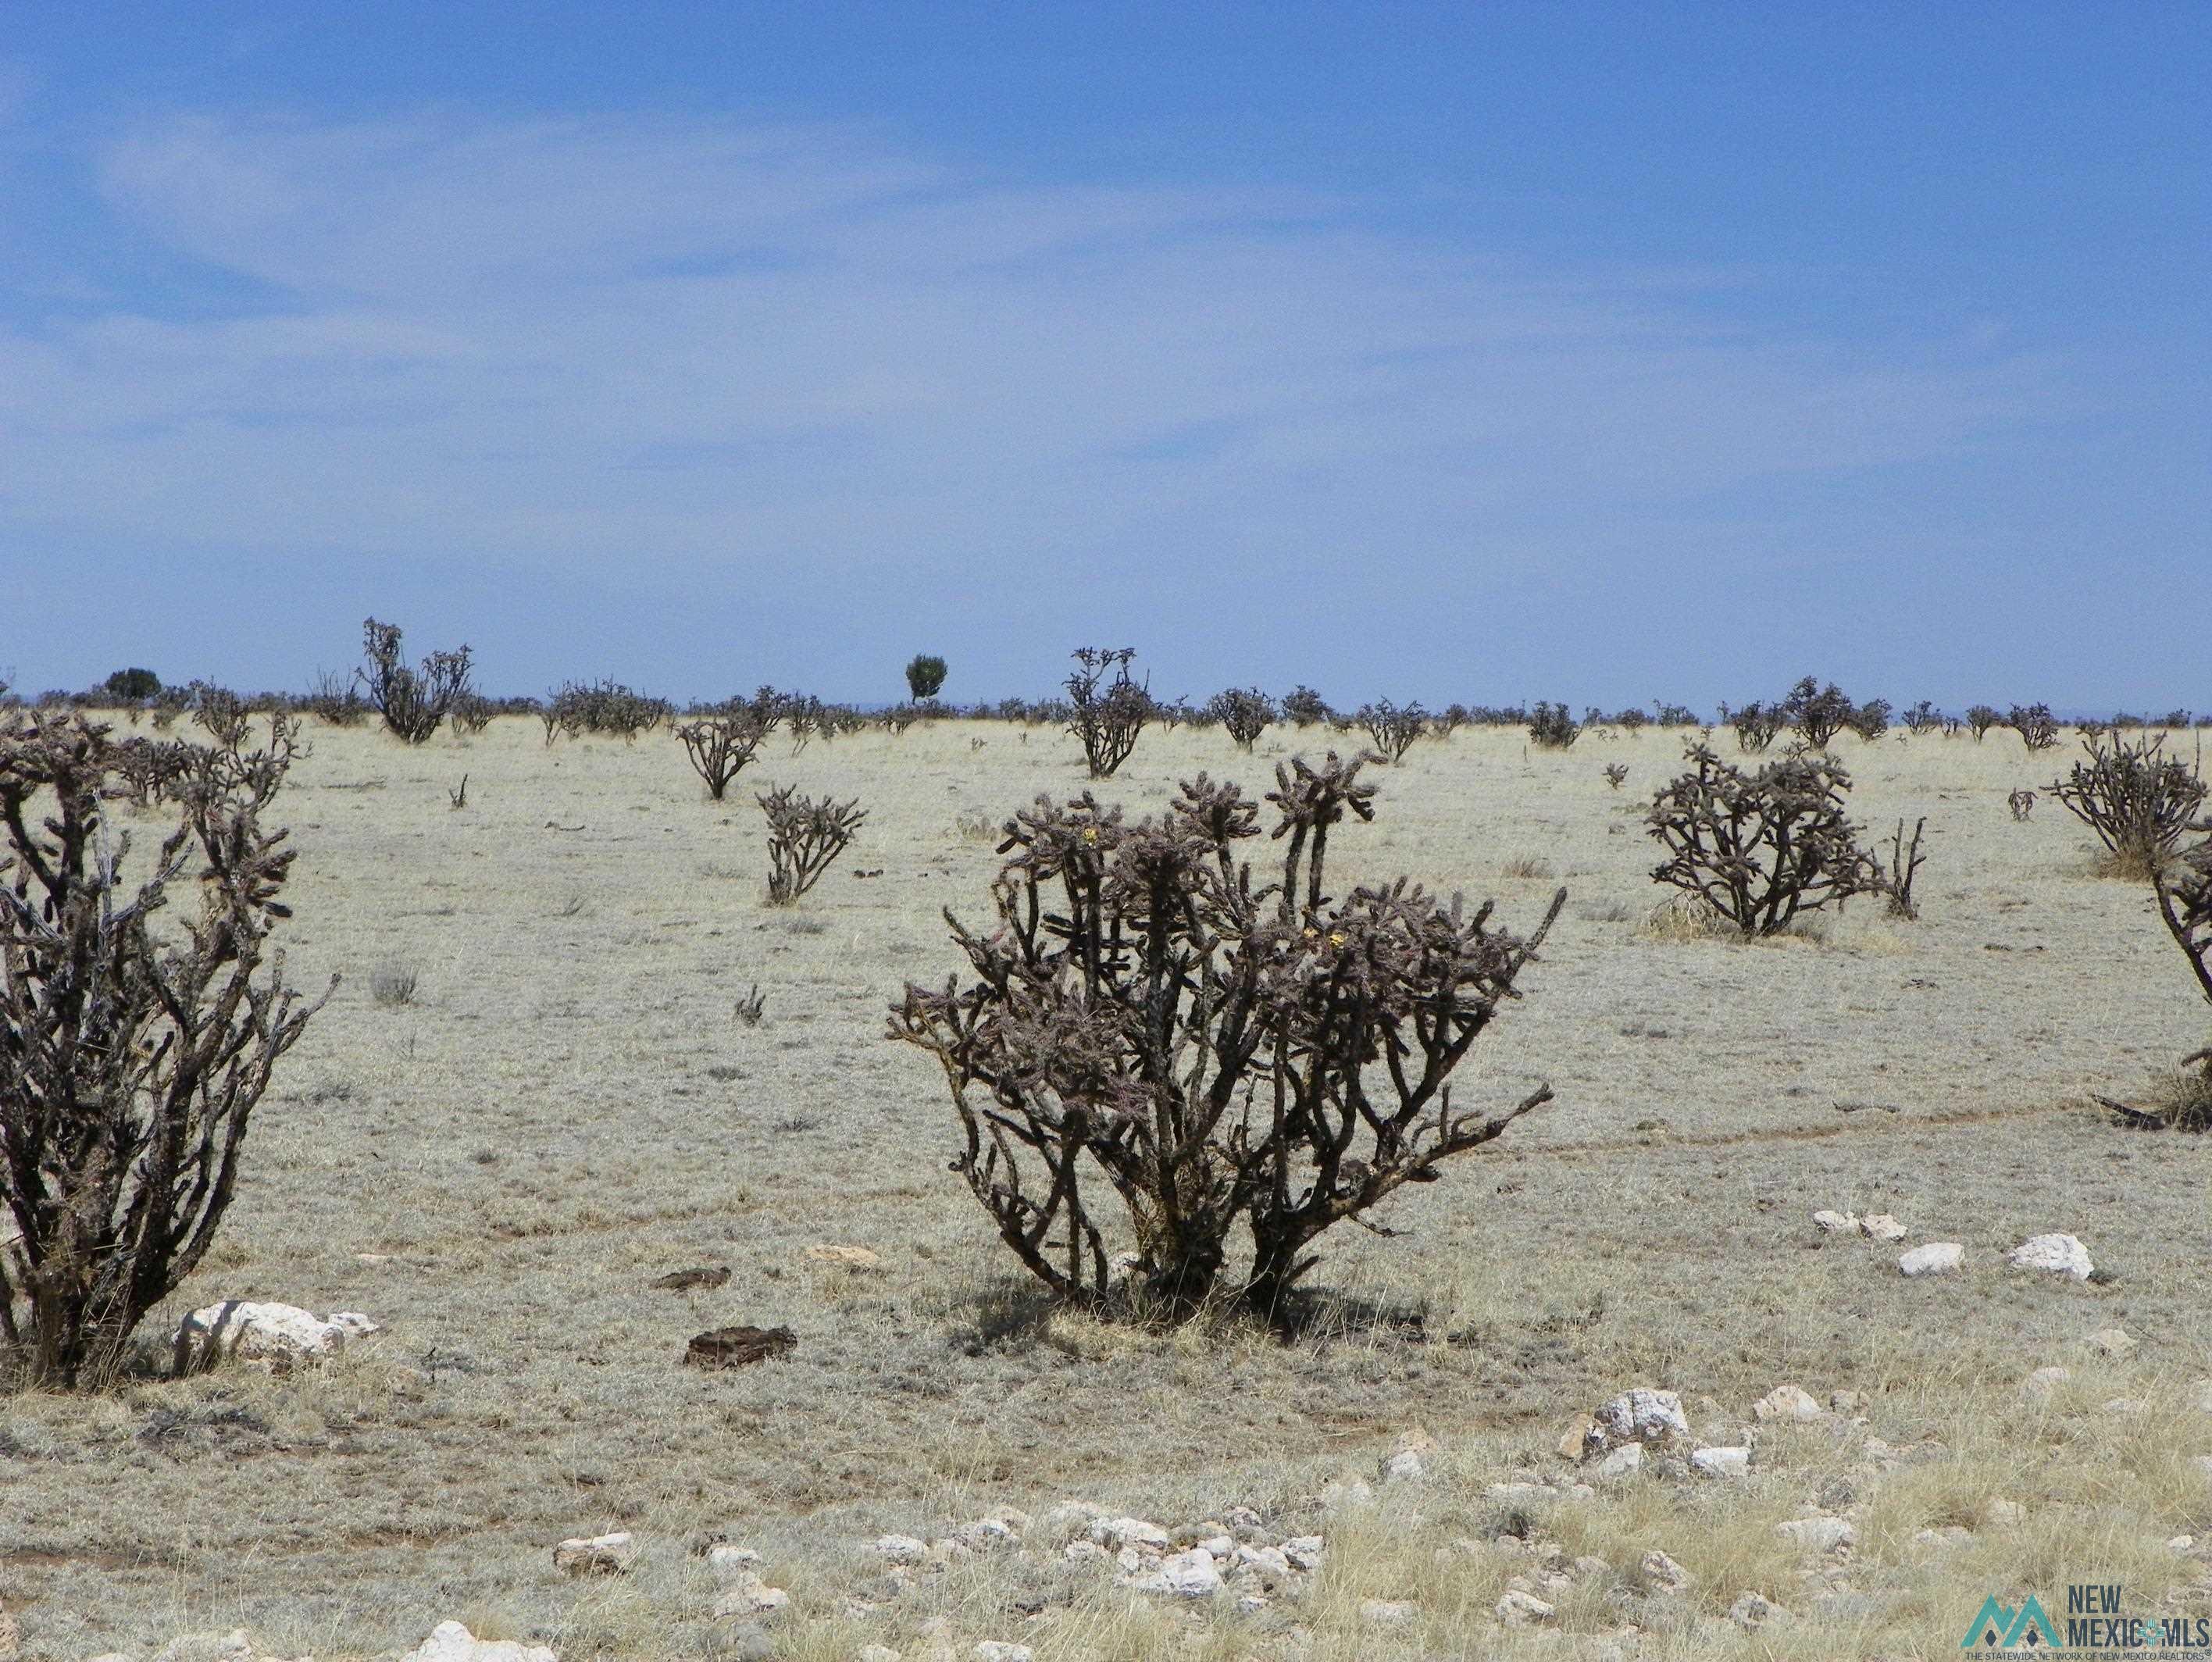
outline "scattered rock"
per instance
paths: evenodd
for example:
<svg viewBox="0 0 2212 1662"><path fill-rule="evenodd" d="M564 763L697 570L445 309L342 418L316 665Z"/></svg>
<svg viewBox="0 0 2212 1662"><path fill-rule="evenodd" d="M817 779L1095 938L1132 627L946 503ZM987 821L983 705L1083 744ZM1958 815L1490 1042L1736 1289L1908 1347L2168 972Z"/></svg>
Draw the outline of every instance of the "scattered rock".
<svg viewBox="0 0 2212 1662"><path fill-rule="evenodd" d="M2023 1394L2036 1401L2046 1399L2071 1378L2070 1370L2062 1366L2047 1366L2035 1369L2023 1383L2021 1388Z"/></svg>
<svg viewBox="0 0 2212 1662"><path fill-rule="evenodd" d="M927 1544L918 1538L909 1536L886 1534L877 1538L872 1548L878 1555L894 1565L912 1565L920 1563L927 1556Z"/></svg>
<svg viewBox="0 0 2212 1662"><path fill-rule="evenodd" d="M326 1320L289 1303L225 1301L193 1311L181 1320L173 1339L174 1370L181 1375L212 1366L218 1359L229 1359L281 1372L300 1364L319 1362L339 1353L349 1340L378 1331L376 1323L359 1313L337 1313Z"/></svg>
<svg viewBox="0 0 2212 1662"><path fill-rule="evenodd" d="M2138 1342L2123 1328L2114 1327L2099 1331L2091 1336L2086 1343L2100 1356L2114 1357L2128 1355L2138 1348Z"/></svg>
<svg viewBox="0 0 2212 1662"><path fill-rule="evenodd" d="M477 1640L464 1624L455 1620L440 1623L420 1647L403 1658L400 1662L559 1662L556 1653L550 1647L508 1641Z"/></svg>
<svg viewBox="0 0 2212 1662"><path fill-rule="evenodd" d="M1643 1467L1644 1447L1642 1443L1631 1443L1612 1450L1605 1455L1596 1469L1596 1477L1602 1481L1614 1481L1638 1474Z"/></svg>
<svg viewBox="0 0 2212 1662"><path fill-rule="evenodd" d="M1033 1662L1033 1652L1030 1647L1016 1643L996 1641L985 1641L978 1643L971 1653L975 1662Z"/></svg>
<svg viewBox="0 0 2212 1662"><path fill-rule="evenodd" d="M640 1556L632 1532L620 1532L592 1538L569 1538L558 1544L552 1553L555 1568L560 1573L571 1577L605 1574L625 1574L633 1568Z"/></svg>
<svg viewBox="0 0 2212 1662"><path fill-rule="evenodd" d="M765 1330L754 1326L739 1325L705 1331L690 1339L684 1359L686 1364L712 1368L739 1368L788 1354L797 1347L796 1335L787 1325Z"/></svg>
<svg viewBox="0 0 2212 1662"><path fill-rule="evenodd" d="M1853 1545L1856 1540L1856 1529L1847 1519L1830 1517L1810 1517L1777 1525L1777 1532L1808 1551L1826 1552Z"/></svg>
<svg viewBox="0 0 2212 1662"><path fill-rule="evenodd" d="M1962 1267L1964 1251L1963 1244L1954 1242L1936 1242L1923 1245L1906 1251L1899 1259L1899 1271L1908 1278L1957 1272Z"/></svg>
<svg viewBox="0 0 2212 1662"><path fill-rule="evenodd" d="M1111 1552L1132 1546L1156 1554L1165 1554L1173 1544L1166 1532L1155 1523L1133 1518L1094 1519L1089 1530L1089 1539Z"/></svg>
<svg viewBox="0 0 2212 1662"><path fill-rule="evenodd" d="M1508 1627L1519 1628L1550 1623L1557 1617L1556 1605L1524 1591L1509 1589L1493 1607L1496 1618Z"/></svg>
<svg viewBox="0 0 2212 1662"><path fill-rule="evenodd" d="M1239 1579L1255 1579L1269 1586L1287 1583L1293 1574L1293 1568L1285 1554L1279 1548L1241 1544L1234 1547L1232 1574Z"/></svg>
<svg viewBox="0 0 2212 1662"><path fill-rule="evenodd" d="M1741 1477L1747 1475L1751 1450L1747 1447L1703 1447L1692 1452L1689 1460L1692 1471L1707 1477Z"/></svg>
<svg viewBox="0 0 2212 1662"><path fill-rule="evenodd" d="M1419 1606L1411 1601L1369 1598L1360 1604L1360 1617L1363 1623L1370 1627L1401 1628L1413 1625L1419 1618Z"/></svg>
<svg viewBox="0 0 2212 1662"><path fill-rule="evenodd" d="M1860 1222L1860 1230L1866 1237L1880 1242L1889 1243L1904 1239L1908 1232L1905 1226L1892 1214L1869 1215Z"/></svg>
<svg viewBox="0 0 2212 1662"><path fill-rule="evenodd" d="M1823 1234L1856 1234L1860 1228L1860 1221L1856 1214L1820 1209L1812 1214L1812 1222Z"/></svg>
<svg viewBox="0 0 2212 1662"><path fill-rule="evenodd" d="M1303 1536L1288 1538L1281 1543L1281 1551L1292 1568L1303 1572L1310 1572L1320 1568L1324 1555L1324 1540L1321 1536Z"/></svg>
<svg viewBox="0 0 2212 1662"><path fill-rule="evenodd" d="M1939 1528L1924 1528L1916 1532L1911 1538L1914 1544L1933 1550L1950 1550L1970 1544L1972 1538L1971 1532L1960 1526L1948 1526Z"/></svg>
<svg viewBox="0 0 2212 1662"><path fill-rule="evenodd" d="M1583 1444L1583 1459L1626 1443L1661 1444L1689 1438L1689 1428L1677 1393L1638 1386L1615 1398L1596 1410Z"/></svg>
<svg viewBox="0 0 2212 1662"><path fill-rule="evenodd" d="M882 1260L878 1253L864 1246L848 1245L815 1244L805 1248L805 1255L810 1260L859 1272L877 1271L882 1269Z"/></svg>
<svg viewBox="0 0 2212 1662"><path fill-rule="evenodd" d="M2014 1267L2062 1275L2079 1282L2087 1282L2094 1272L2094 1265L2085 1245L2071 1234L2054 1233L2032 1237L2011 1251L2007 1260Z"/></svg>
<svg viewBox="0 0 2212 1662"><path fill-rule="evenodd" d="M702 1266L682 1269L666 1273L654 1279L651 1284L654 1289L672 1291L713 1290L726 1285L731 1278L730 1266L725 1265L713 1267Z"/></svg>
<svg viewBox="0 0 2212 1662"><path fill-rule="evenodd" d="M1826 1412L1811 1395L1795 1384L1785 1384L1777 1387L1754 1404L1754 1416L1759 1422L1809 1422L1826 1417Z"/></svg>
<svg viewBox="0 0 2212 1662"><path fill-rule="evenodd" d="M871 1644L862 1647L856 1657L856 1662L903 1662L902 1653L893 1648L878 1644Z"/></svg>
<svg viewBox="0 0 2212 1662"><path fill-rule="evenodd" d="M208 1632L184 1635L171 1641L155 1653L151 1662L282 1662L282 1659L256 1650L243 1629L222 1633ZM311 1662L311 1659L302 1659L301 1662Z"/></svg>
<svg viewBox="0 0 2212 1662"><path fill-rule="evenodd" d="M1860 1392L1845 1389L1840 1389L1830 1393L1827 1405L1835 1413L1846 1416L1856 1415L1863 1404Z"/></svg>
<svg viewBox="0 0 2212 1662"><path fill-rule="evenodd" d="M747 1568L732 1579L718 1595L712 1611L716 1618L763 1617L775 1615L789 1606L790 1597L787 1590L768 1585L759 1574Z"/></svg>
<svg viewBox="0 0 2212 1662"><path fill-rule="evenodd" d="M1729 1621L1746 1632L1753 1632L1785 1617L1786 1613L1763 1595L1754 1592L1746 1591L1732 1604L1728 1614Z"/></svg>
<svg viewBox="0 0 2212 1662"><path fill-rule="evenodd" d="M1164 1559L1152 1573L1125 1579L1125 1584L1137 1591L1185 1598L1208 1598L1220 1592L1223 1583L1212 1555L1203 1548L1196 1548Z"/></svg>
<svg viewBox="0 0 2212 1662"><path fill-rule="evenodd" d="M1325 1485L1321 1495L1321 1507L1325 1514L1371 1506L1374 1501L1374 1489L1364 1478L1353 1477L1334 1480Z"/></svg>
<svg viewBox="0 0 2212 1662"><path fill-rule="evenodd" d="M2182 1534L2170 1538L2166 1544L2169 1550L2179 1555L2189 1555L2196 1546L2196 1537L2189 1534Z"/></svg>
<svg viewBox="0 0 2212 1662"><path fill-rule="evenodd" d="M972 1552L1011 1545L1018 1539L1017 1532L1001 1518L986 1518L961 1526L953 1532L952 1539Z"/></svg>
<svg viewBox="0 0 2212 1662"><path fill-rule="evenodd" d="M1655 1549L1645 1552L1640 1562L1640 1569L1646 1584L1663 1592L1680 1593L1693 1585L1694 1578L1686 1568L1664 1551Z"/></svg>
<svg viewBox="0 0 2212 1662"><path fill-rule="evenodd" d="M1525 1481L1491 1483L1483 1491L1485 1500L1494 1504L1509 1507L1516 1507L1535 1502L1547 1502L1557 1498L1559 1492L1542 1483Z"/></svg>
<svg viewBox="0 0 2212 1662"><path fill-rule="evenodd" d="M1991 1526L2004 1528L2014 1527L2024 1522L2027 1517L2027 1508L2023 1504L2008 1499L1996 1498L1989 1501L1986 1512L1987 1519Z"/></svg>
<svg viewBox="0 0 2212 1662"><path fill-rule="evenodd" d="M1427 1475L1421 1454L1414 1450L1407 1449L1386 1456L1381 1465L1381 1478L1385 1484L1419 1483L1425 1480Z"/></svg>

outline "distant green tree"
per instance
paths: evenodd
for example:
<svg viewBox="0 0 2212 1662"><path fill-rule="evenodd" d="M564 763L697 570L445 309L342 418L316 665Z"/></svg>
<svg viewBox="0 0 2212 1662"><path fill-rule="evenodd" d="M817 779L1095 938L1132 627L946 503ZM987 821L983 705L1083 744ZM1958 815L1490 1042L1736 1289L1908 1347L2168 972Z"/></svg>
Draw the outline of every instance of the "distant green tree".
<svg viewBox="0 0 2212 1662"><path fill-rule="evenodd" d="M105 691L111 696L123 701L136 701L150 699L159 695L163 687L157 675L149 670L134 667L117 670L110 675L103 684Z"/></svg>
<svg viewBox="0 0 2212 1662"><path fill-rule="evenodd" d="M942 687L948 672L948 667L942 657L920 653L906 665L905 675L912 698L918 701L933 697Z"/></svg>

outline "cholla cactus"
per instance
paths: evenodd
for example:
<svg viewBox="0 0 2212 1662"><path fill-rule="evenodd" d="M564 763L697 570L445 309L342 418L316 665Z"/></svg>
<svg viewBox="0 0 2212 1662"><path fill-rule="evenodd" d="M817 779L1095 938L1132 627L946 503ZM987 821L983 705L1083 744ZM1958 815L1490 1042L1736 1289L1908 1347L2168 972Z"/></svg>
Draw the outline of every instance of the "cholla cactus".
<svg viewBox="0 0 2212 1662"><path fill-rule="evenodd" d="M1419 701L1401 708L1385 699L1362 707L1354 719L1367 732L1380 755L1395 764L1401 761L1413 743L1428 732L1430 717Z"/></svg>
<svg viewBox="0 0 2212 1662"><path fill-rule="evenodd" d="M867 816L854 799L840 805L826 796L818 800L794 794L793 787L785 786L756 797L769 823L769 842L772 867L769 887L769 903L781 906L794 905L848 846Z"/></svg>
<svg viewBox="0 0 2212 1662"><path fill-rule="evenodd" d="M76 717L51 722L29 713L0 726L0 1186L19 1239L0 1253L0 1336L23 1347L36 1377L69 1386L98 1379L113 1368L132 1329L200 1264L232 1198L247 1125L276 1065L323 1002L301 1003L269 944L295 852L260 822L296 749L287 718L276 718L270 749L247 754L191 746L182 778L169 783L179 821L134 889L120 878L130 839L110 826L106 810L124 758L105 727ZM178 888L196 879L198 906L159 936L149 922Z"/></svg>
<svg viewBox="0 0 2212 1662"><path fill-rule="evenodd" d="M1007 859L993 889L997 927L981 935L945 915L976 976L933 992L912 984L894 1011L890 1036L928 1050L944 1068L964 1142L955 1164L1013 1253L1059 1295L1095 1304L1115 1290L1099 1204L1108 1190L1122 1200L1151 1297L1186 1313L1219 1291L1273 1313L1316 1261L1307 1248L1332 1224L1364 1214L1404 1183L1432 1180L1441 1162L1486 1143L1552 1095L1545 1087L1491 1117L1454 1112L1448 1077L1506 1003L1566 899L1561 889L1538 929L1524 938L1492 926L1492 907L1441 902L1404 880L1334 901L1322 887L1328 834L1347 816L1370 818L1372 790L1333 754L1318 770L1299 761L1277 770L1275 836L1286 843L1281 882L1259 887L1238 846L1259 834L1259 806L1231 785L1188 780L1164 815L1133 824L1088 792L1064 806L1044 798L1008 823ZM1231 1236L1240 1223L1251 1237L1249 1268L1230 1270Z"/></svg>
<svg viewBox="0 0 2212 1662"><path fill-rule="evenodd" d="M1146 686L1132 679L1127 669L1134 656L1133 648L1104 649L1085 647L1072 653L1080 667L1066 680L1072 709L1068 729L1082 743L1091 778L1110 777L1127 759L1144 726L1161 713Z"/></svg>
<svg viewBox="0 0 2212 1662"><path fill-rule="evenodd" d="M1211 700L1201 713L1205 719L1220 723L1237 747L1249 753L1259 737L1278 718L1277 706L1264 692L1254 688L1225 690Z"/></svg>
<svg viewBox="0 0 2212 1662"><path fill-rule="evenodd" d="M1698 743L1685 753L1692 769L1660 789L1647 816L1648 833L1668 850L1668 858L1653 871L1654 880L1700 897L1747 937L1776 934L1800 915L1883 887L1882 873L1871 857L1860 848L1843 805L1850 779L1842 766L1823 752L1808 749L1746 773Z"/></svg>
<svg viewBox="0 0 2212 1662"><path fill-rule="evenodd" d="M2124 871L2149 878L2179 843L2207 795L2207 786L2192 766L2162 754L2163 733L2131 743L2119 737L2090 733L2082 739L2087 761L2074 763L2068 777L2045 787L2056 799L2091 828Z"/></svg>

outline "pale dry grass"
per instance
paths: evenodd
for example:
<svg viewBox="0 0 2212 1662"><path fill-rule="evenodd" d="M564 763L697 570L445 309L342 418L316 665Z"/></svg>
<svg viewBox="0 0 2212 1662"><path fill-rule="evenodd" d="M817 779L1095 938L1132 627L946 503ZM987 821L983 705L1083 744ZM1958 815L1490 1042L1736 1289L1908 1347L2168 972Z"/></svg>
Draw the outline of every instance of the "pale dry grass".
<svg viewBox="0 0 2212 1662"><path fill-rule="evenodd" d="M2190 1456L2212 1448L2184 1381L2209 1368L2198 1253L2212 1197L2201 1138L2118 1137L2081 1103L2204 1043L2203 1011L2140 891L2087 878L2070 821L2011 822L2003 798L2038 772L2008 737L1844 746L1863 820L1929 816L1923 922L1906 928L1854 907L1822 932L1754 949L1634 924L1660 902L1635 805L1586 775L1589 752L1528 753L1518 732L1463 731L1382 773L1379 821L1335 840L1340 886L1407 874L1529 921L1541 897L1500 870L1540 847L1573 906L1459 1088L1461 1104L1513 1100L1545 1077L1560 1100L1383 1216L1397 1236L1329 1239L1312 1324L1286 1344L1233 1317L1180 1333L1053 1313L1013 1278L946 1160L943 1082L879 1034L898 984L954 968L939 908L980 922L996 856L962 823L1085 786L1072 740L942 725L812 746L785 770L804 790L867 800L863 881L833 869L798 920L769 913L755 824L706 801L672 743L539 744L534 725L501 720L469 743L470 807L449 808L449 740L419 752L321 728L283 807L303 852L285 941L301 985L350 972L264 1105L231 1225L178 1307L235 1295L370 1311L387 1331L319 1374L131 1380L105 1397L0 1398L0 1592L36 1655L74 1658L191 1629L245 1624L281 1653L343 1658L412 1646L443 1616L583 1656L700 1657L716 1641L693 1535L727 1531L794 1597L783 1653L829 1659L877 1641L925 1656L924 1623L1062 1657L1283 1656L1298 1624L1314 1657L1537 1655L1546 1641L1497 1629L1486 1613L1513 1567L1485 1545L1486 1482L1550 1471L1565 1416L1640 1379L1681 1390L1701 1435L1739 1435L1755 1398L1782 1379L1869 1397L1860 1443L1818 1430L1764 1437L1752 1481L1729 1489L1650 1480L1550 1518L1554 1539L1607 1562L1638 1616L1583 1587L1559 1602L1577 1643L1636 1618L1650 1656L1948 1653L1984 1591L2099 1577L2198 1598L2203 1569L2162 1544L2211 1523ZM1328 1519L1333 1557L1309 1607L1256 1619L1161 1610L1042 1567L978 1560L862 1620L842 1605L876 1571L860 1544L886 1529L929 1535L1001 1504L1036 1513L1077 1496L1181 1526L1244 1503L1295 1529L1323 1526L1319 1495L1419 1422L1440 1441L1437 1482L1373 1514ZM1856 1471L1867 1432L1921 1453L1860 1486L1853 1580L1875 1601L1820 1613L1770 1527ZM1151 733L1102 797L1142 812L1201 767L1263 789L1274 760L1330 739L1275 729L1247 759L1218 733ZM1969 1271L1947 1283L1905 1283L1889 1248L1818 1237L1804 1220L1816 1205L1898 1213L1921 1239L1965 1240ZM799 1331L792 1359L721 1376L678 1365L691 1332L739 1319ZM2004 1248L2050 1228L2081 1233L2114 1278L2087 1288L2028 1282L1998 1267ZM551 1543L615 1527L638 1532L647 1562L619 1584L556 1581ZM1911 1538L1999 1497L2028 1506L2024 1524L1935 1556ZM1700 1576L1682 1609L1652 1604L1633 1585L1651 1544ZM2078 1341L2122 1323L2145 1343L2104 1397ZM1650 732L1598 741L1652 785L1672 772L1680 738ZM1798 1612L1795 1627L1747 1638L1718 1618L1747 1586ZM2022 1420L2017 1381L2046 1361L2075 1367L2078 1384ZM382 1009L363 970L404 951L425 994ZM645 1291L668 1268L727 1261L736 1274L711 1295ZM1360 1623L1364 1598L1419 1598L1418 1626L1384 1634ZM804 1255L817 1241L871 1246L881 1272L830 1271ZM756 983L772 1014L753 1028L730 1012ZM2152 1399L2145 1419L2105 1414L2114 1394Z"/></svg>

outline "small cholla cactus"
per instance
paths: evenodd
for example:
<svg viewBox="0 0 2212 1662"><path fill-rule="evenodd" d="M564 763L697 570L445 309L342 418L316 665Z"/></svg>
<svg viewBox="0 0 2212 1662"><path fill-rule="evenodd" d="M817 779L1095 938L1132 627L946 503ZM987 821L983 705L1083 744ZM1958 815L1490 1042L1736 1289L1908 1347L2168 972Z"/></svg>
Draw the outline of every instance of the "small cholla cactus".
<svg viewBox="0 0 2212 1662"><path fill-rule="evenodd" d="M1614 762L1606 765L1603 770L1604 777L1611 788L1617 791L1622 787L1628 775L1628 768L1626 763Z"/></svg>
<svg viewBox="0 0 2212 1662"><path fill-rule="evenodd" d="M2037 799L2036 792L2023 788L2014 790L2008 798L2008 806L2014 822L2027 822L2031 818L2033 807Z"/></svg>

